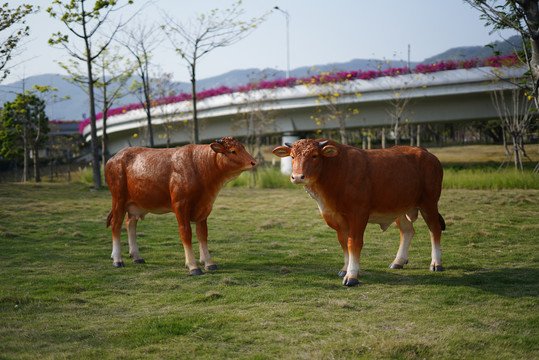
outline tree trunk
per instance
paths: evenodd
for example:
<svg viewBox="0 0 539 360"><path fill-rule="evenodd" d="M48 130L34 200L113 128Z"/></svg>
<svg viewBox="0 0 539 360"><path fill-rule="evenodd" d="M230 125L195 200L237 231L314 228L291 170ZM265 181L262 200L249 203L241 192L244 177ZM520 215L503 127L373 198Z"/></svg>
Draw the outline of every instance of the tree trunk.
<svg viewBox="0 0 539 360"><path fill-rule="evenodd" d="M199 133L198 122L197 105L196 82L196 63L192 62L194 63L191 66L191 83L192 97L193 119L193 140L194 144L198 144L199 142Z"/></svg>
<svg viewBox="0 0 539 360"><path fill-rule="evenodd" d="M41 139L41 129L42 125L41 123L41 119L38 120L37 130L37 134L35 138L33 140L33 146L32 146L34 157L34 176L35 182L41 182L41 180L39 168L39 143Z"/></svg>
<svg viewBox="0 0 539 360"><path fill-rule="evenodd" d="M109 103L107 97L107 89L105 72L105 68L103 68L102 80L103 82L103 102L102 125L102 136L101 143L102 161L103 171L108 159L108 142L107 127L107 123ZM104 170L103 172L104 176L105 174ZM105 180L106 183L106 177Z"/></svg>
<svg viewBox="0 0 539 360"><path fill-rule="evenodd" d="M395 141L395 146L401 145L400 144L400 130L399 128L400 118L397 118L396 121L394 129Z"/></svg>
<svg viewBox="0 0 539 360"><path fill-rule="evenodd" d="M95 100L94 91L94 83L92 71L92 62L91 51L89 42L89 38L86 34L86 27L85 16L82 16L83 22L83 27L85 34L86 64L87 64L88 80L89 105L91 132L91 143L92 163L94 186L94 188L98 189L102 187L100 168L99 150L98 143L96 125Z"/></svg>
<svg viewBox="0 0 539 360"><path fill-rule="evenodd" d="M347 143L348 145L346 133L346 129L345 120L343 119L339 119L339 130L341 139L341 143L346 145Z"/></svg>
<svg viewBox="0 0 539 360"><path fill-rule="evenodd" d="M417 139L416 140L416 146L419 147L421 146L421 125L418 124L417 126L416 135Z"/></svg>
<svg viewBox="0 0 539 360"><path fill-rule="evenodd" d="M539 79L539 37L538 33L539 27L539 11L538 6L539 6L537 1L528 1L524 2L518 2L521 7L525 13L526 21L529 31L532 35L530 38L530 44L532 49L531 64L531 69L534 75L535 79Z"/></svg>
<svg viewBox="0 0 539 360"><path fill-rule="evenodd" d="M145 109L147 118L148 132L148 142L150 147L152 148L154 147L153 134L152 120L151 113L151 99L150 97L148 85L144 85L145 89L144 88L145 98Z"/></svg>
<svg viewBox="0 0 539 360"><path fill-rule="evenodd" d="M518 136L512 134L513 145L514 149L514 156L515 170L519 170L519 166L522 171L522 163L520 151L519 142Z"/></svg>
<svg viewBox="0 0 539 360"><path fill-rule="evenodd" d="M28 137L28 129L26 125L26 123L23 128L23 142L24 152L23 173L23 177L22 182L26 182L30 180L29 159L29 153L30 153Z"/></svg>
<svg viewBox="0 0 539 360"><path fill-rule="evenodd" d="M49 161L49 181L52 182L53 180L53 170L52 168L53 166L52 161L53 163L52 157Z"/></svg>
<svg viewBox="0 0 539 360"><path fill-rule="evenodd" d="M382 129L382 134L381 143L382 149L385 149L386 147L386 134L385 132L386 130L384 126Z"/></svg>
<svg viewBox="0 0 539 360"><path fill-rule="evenodd" d="M106 111L109 111L105 109L105 112L103 113L102 124L102 136L101 143L102 159L103 171L109 156L108 149L108 145L107 124L107 118ZM105 172L102 173L105 175ZM105 181L106 183L106 179L105 177Z"/></svg>
<svg viewBox="0 0 539 360"><path fill-rule="evenodd" d="M33 158L34 156L33 162L34 178L36 183L41 182L41 180L39 168L39 163L38 154L39 150L37 144L34 144L33 149Z"/></svg>
<svg viewBox="0 0 539 360"><path fill-rule="evenodd" d="M193 77L191 80L192 86L192 97L193 119L193 132L192 137L194 145L199 143L198 123L197 104L196 85L196 81Z"/></svg>

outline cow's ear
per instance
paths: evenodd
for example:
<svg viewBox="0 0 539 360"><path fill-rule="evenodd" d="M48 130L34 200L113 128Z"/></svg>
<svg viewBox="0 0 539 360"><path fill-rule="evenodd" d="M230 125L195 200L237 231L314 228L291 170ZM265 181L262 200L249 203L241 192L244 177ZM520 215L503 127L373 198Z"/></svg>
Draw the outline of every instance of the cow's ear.
<svg viewBox="0 0 539 360"><path fill-rule="evenodd" d="M210 144L211 149L217 153L223 153L225 152L225 148L224 145L218 142L214 142Z"/></svg>
<svg viewBox="0 0 539 360"><path fill-rule="evenodd" d="M333 157L337 155L338 153L338 151L336 147L332 145L327 145L322 148L321 153L324 157Z"/></svg>
<svg viewBox="0 0 539 360"><path fill-rule="evenodd" d="M291 149L289 147L285 146L280 146L273 149L273 154L279 157L285 157L290 156L290 153Z"/></svg>

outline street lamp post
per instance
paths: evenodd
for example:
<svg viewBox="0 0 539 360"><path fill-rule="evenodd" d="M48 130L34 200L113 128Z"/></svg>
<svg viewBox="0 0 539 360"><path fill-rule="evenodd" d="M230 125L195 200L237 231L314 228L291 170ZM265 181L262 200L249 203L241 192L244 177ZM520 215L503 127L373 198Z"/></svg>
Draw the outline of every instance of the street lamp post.
<svg viewBox="0 0 539 360"><path fill-rule="evenodd" d="M287 63L286 78L290 78L290 54L289 33L289 13L285 10L282 9L275 5L274 9L279 11L283 13L285 15L286 23L286 36L287 56Z"/></svg>

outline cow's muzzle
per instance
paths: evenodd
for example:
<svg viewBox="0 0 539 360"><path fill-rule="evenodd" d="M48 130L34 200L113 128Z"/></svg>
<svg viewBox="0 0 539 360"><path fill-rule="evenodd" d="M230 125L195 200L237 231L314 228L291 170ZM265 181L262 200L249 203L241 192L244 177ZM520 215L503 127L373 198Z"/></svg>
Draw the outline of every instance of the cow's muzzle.
<svg viewBox="0 0 539 360"><path fill-rule="evenodd" d="M255 160L254 160L250 162L250 165L245 166L243 170L251 170L255 169L258 165L258 162Z"/></svg>
<svg viewBox="0 0 539 360"><path fill-rule="evenodd" d="M305 176L302 174L298 174L292 173L291 178L291 182L295 184L304 184L306 183Z"/></svg>

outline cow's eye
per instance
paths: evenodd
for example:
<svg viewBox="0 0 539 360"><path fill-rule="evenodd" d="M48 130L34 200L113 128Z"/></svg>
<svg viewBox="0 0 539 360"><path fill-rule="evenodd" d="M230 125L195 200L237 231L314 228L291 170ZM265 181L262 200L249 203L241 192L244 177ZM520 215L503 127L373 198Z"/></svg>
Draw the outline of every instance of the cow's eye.
<svg viewBox="0 0 539 360"><path fill-rule="evenodd" d="M232 150L231 153L235 155L237 154L235 150Z"/></svg>
<svg viewBox="0 0 539 360"><path fill-rule="evenodd" d="M293 160L294 158L294 156L290 155Z"/></svg>
<svg viewBox="0 0 539 360"><path fill-rule="evenodd" d="M312 158L314 159L318 157L317 155L313 155Z"/></svg>

